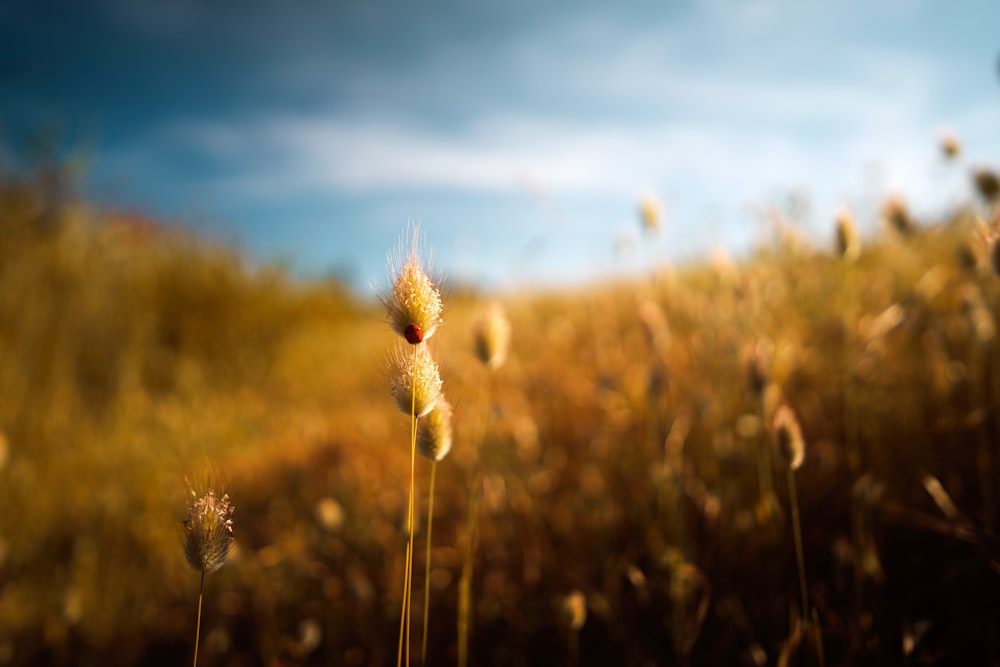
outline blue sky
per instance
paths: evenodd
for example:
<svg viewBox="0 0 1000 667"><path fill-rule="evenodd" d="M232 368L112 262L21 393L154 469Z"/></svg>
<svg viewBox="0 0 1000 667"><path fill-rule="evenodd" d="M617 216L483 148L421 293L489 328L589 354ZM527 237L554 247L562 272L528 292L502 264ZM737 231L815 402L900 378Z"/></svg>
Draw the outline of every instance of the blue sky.
<svg viewBox="0 0 1000 667"><path fill-rule="evenodd" d="M702 0L684 2L307 0L35 1L0 3L0 150L13 162L25 131L55 126L65 149L85 158L84 187L88 195L112 207L139 210L236 242L258 261L287 261L300 275L344 274L361 290L385 282L385 256L411 222L419 222L438 267L450 280L500 288L575 283L661 261L690 261L719 249L738 255L762 236L761 211L784 206L793 191L809 197L803 227L819 242L826 241L836 206L849 205L864 228L874 229L876 207L889 192L904 195L918 215L931 216L970 196L967 169L1000 164L1000 6L998 2ZM643 239L635 207L645 193L663 201L665 227L656 239ZM954 131L964 148L962 165L945 165L936 144L942 131Z"/></svg>

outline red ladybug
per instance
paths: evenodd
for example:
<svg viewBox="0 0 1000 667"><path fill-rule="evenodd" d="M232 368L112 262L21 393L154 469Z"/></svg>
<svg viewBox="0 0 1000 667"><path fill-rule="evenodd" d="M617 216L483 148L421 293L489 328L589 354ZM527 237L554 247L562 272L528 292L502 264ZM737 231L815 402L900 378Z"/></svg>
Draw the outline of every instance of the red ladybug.
<svg viewBox="0 0 1000 667"><path fill-rule="evenodd" d="M408 343L415 345L421 343L424 337L424 333L420 326L415 324L408 324L404 330L404 336Z"/></svg>

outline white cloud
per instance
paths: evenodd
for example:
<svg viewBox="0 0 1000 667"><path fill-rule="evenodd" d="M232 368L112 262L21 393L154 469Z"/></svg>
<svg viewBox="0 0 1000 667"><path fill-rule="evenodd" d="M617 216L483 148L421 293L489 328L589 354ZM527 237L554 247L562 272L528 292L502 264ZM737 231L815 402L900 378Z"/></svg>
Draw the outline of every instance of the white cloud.
<svg viewBox="0 0 1000 667"><path fill-rule="evenodd" d="M363 199L371 209L390 195L472 196L541 191L548 205L575 212L596 199L621 203L622 220L638 192L653 191L663 195L671 212L699 221L746 211L747 203L765 203L795 188L811 194L818 231L824 230L837 204L848 203L873 209L888 190L909 196L917 211L935 206L950 185L937 168L936 137L942 120L937 93L943 73L933 59L899 46L852 42L848 11L791 9L767 0L747 4L713 0L690 15L636 25L602 22L595 13L572 19L557 33L540 31L512 34L497 52L471 54L467 63L462 49L449 42L401 74L365 62L340 92L346 100L305 114L283 110L221 123L199 120L174 124L155 139L162 145L201 151L227 175L209 185L227 199L289 201L302 194ZM962 139L974 142L993 132L995 113L972 109L949 120Z"/></svg>

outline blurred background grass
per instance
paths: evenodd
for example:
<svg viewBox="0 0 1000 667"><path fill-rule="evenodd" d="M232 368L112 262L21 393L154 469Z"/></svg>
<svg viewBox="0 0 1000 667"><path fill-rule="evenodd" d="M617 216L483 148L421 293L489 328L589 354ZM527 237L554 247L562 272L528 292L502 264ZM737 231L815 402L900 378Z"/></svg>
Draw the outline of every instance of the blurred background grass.
<svg viewBox="0 0 1000 667"><path fill-rule="evenodd" d="M487 299L467 290L446 293L446 323L432 341L456 416L456 448L437 473L429 664L454 663L458 580L467 539L470 486L480 479L473 612L472 664L776 664L782 651L801 664L817 658L795 642L797 579L784 486L762 493L759 463L769 444L769 418L782 401L796 410L808 444L799 487L810 595L817 610L827 664L993 664L1000 660L1000 565L995 537L999 371L994 329L1000 291L978 232L992 205L983 198L943 219L891 225L850 264L795 237L786 224L749 259L660 269L640 281L503 298L514 333L506 365L491 373L475 357L471 333ZM275 267L250 266L237 252L139 217L98 211L47 189L45 179L6 177L0 188L0 664L179 664L191 658L198 576L185 564L180 538L190 483L222 485L235 503L236 551L224 569L208 577L200 659L204 665L392 664L403 573L408 422L389 398L385 359L395 341L372 299L359 299L335 282L302 284ZM422 606L422 532L418 538L415 609ZM427 465L417 469L425 504Z"/></svg>

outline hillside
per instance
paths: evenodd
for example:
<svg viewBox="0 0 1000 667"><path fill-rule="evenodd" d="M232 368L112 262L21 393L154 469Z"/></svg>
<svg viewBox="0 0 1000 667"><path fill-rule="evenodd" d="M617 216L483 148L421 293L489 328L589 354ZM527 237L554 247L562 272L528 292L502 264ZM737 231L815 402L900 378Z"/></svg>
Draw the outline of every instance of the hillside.
<svg viewBox="0 0 1000 667"><path fill-rule="evenodd" d="M638 281L585 290L506 297L513 342L506 363L491 371L477 360L472 332L487 303L473 294L445 295L445 323L430 342L455 412L455 447L437 470L428 664L455 664L459 582L471 525L475 527L471 665L627 664L777 664L866 664L992 664L1000 660L1000 551L997 544L1000 370L995 327L1000 287L979 232L980 205L938 221L911 220L903 207L887 211L890 224L878 238L863 239L856 259L782 236L746 261L663 269ZM387 360L397 341L378 306L358 301L336 283L302 285L275 268L251 266L235 252L138 218L107 215L78 204L54 204L29 182L5 182L0 190L0 665L176 665L191 661L199 576L186 564L181 541L189 487L225 489L234 504L235 551L222 569L207 578L199 662L204 665L394 665L404 564L409 422L390 397ZM806 459L795 475L813 634L797 621L801 606L787 472L773 451L772 420L781 405L790 406L802 428ZM424 545L421 519L417 527L414 646L419 656ZM421 459L417 468L423 518L429 466Z"/></svg>

